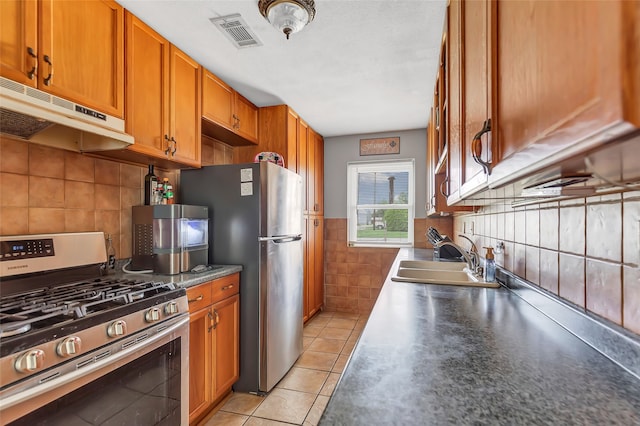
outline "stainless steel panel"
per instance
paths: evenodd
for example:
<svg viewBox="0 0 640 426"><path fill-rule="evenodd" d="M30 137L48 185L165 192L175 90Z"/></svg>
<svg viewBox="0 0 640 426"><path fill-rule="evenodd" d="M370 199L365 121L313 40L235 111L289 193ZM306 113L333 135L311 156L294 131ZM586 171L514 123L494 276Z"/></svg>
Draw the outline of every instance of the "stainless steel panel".
<svg viewBox="0 0 640 426"><path fill-rule="evenodd" d="M265 225L262 229L262 236L301 235L303 226L303 201L302 178L295 173L269 162L261 162L260 166L261 188L261 221Z"/></svg>
<svg viewBox="0 0 640 426"><path fill-rule="evenodd" d="M302 242L300 237L272 239L260 242L264 260L261 269L265 272L261 277L261 346L260 391L268 392L284 377L302 352L303 328L302 300L303 294L303 271Z"/></svg>

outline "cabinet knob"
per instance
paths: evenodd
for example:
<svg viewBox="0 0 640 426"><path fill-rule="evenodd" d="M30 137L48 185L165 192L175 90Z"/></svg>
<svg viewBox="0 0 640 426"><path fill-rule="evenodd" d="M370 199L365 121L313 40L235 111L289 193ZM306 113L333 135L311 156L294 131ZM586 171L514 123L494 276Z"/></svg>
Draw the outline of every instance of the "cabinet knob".
<svg viewBox="0 0 640 426"><path fill-rule="evenodd" d="M482 135L491 131L491 119L489 118L484 122L483 127L474 137L472 142L471 149L473 158L475 162L482 166L483 170L485 174L490 175L491 169L490 171L491 162L484 161L481 157L482 153L482 144L481 137Z"/></svg>

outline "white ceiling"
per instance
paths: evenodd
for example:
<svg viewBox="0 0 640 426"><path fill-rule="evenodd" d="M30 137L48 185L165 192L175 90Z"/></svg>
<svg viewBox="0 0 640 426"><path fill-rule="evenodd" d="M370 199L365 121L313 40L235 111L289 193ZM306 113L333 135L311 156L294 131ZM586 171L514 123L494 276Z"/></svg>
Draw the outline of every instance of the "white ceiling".
<svg viewBox="0 0 640 426"><path fill-rule="evenodd" d="M259 107L286 103L299 113L309 125L325 137L425 128L431 103L445 15L446 0L316 0L316 17L308 26L288 40L263 18L257 7L258 0L116 0L174 44ZM238 50L208 19L238 12L264 45Z"/></svg>

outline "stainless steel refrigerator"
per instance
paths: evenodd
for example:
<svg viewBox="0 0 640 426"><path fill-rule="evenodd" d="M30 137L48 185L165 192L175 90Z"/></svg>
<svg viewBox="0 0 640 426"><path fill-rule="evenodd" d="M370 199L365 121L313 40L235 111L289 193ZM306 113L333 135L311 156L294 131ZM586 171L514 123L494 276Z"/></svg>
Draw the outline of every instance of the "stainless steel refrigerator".
<svg viewBox="0 0 640 426"><path fill-rule="evenodd" d="M183 170L180 177L181 203L208 206L210 215L209 264L241 264L240 303L240 377L234 386L235 391L263 393L270 391L289 370L302 352L303 248L302 244L303 212L302 178L295 173L269 162L211 166L195 170Z"/></svg>

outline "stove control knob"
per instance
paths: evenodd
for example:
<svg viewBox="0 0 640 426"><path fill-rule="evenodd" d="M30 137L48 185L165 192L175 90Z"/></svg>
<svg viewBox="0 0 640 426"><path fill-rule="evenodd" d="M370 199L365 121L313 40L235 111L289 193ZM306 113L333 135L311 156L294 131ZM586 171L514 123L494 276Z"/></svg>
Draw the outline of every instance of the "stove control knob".
<svg viewBox="0 0 640 426"><path fill-rule="evenodd" d="M169 303L165 305L165 313L166 315L170 315L178 313L178 304L175 302L169 302Z"/></svg>
<svg viewBox="0 0 640 426"><path fill-rule="evenodd" d="M127 331L127 326L125 321L123 320L117 320L112 323L108 326L107 333L109 337L116 337L125 335Z"/></svg>
<svg viewBox="0 0 640 426"><path fill-rule="evenodd" d="M43 350L36 349L24 353L16 359L15 365L15 369L19 372L26 373L35 371L42 368L44 365L45 354Z"/></svg>
<svg viewBox="0 0 640 426"><path fill-rule="evenodd" d="M72 336L65 339L60 343L58 345L56 349L57 354L62 357L69 357L75 355L79 353L81 348L81 338L74 336Z"/></svg>
<svg viewBox="0 0 640 426"><path fill-rule="evenodd" d="M145 316L145 320L150 323L153 322L158 321L160 318L160 309L156 308L151 308L146 312Z"/></svg>

